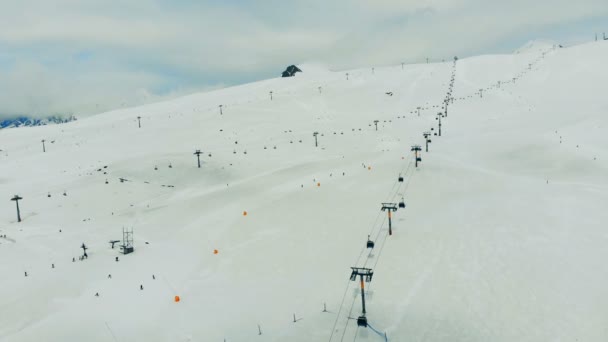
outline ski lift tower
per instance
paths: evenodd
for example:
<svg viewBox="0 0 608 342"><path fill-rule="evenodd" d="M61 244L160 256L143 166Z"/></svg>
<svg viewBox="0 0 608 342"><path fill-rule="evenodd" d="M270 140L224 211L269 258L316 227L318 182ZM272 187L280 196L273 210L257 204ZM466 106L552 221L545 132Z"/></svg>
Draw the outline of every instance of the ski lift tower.
<svg viewBox="0 0 608 342"><path fill-rule="evenodd" d="M124 254L129 254L133 252L134 252L133 239L133 229L129 230L123 227L123 242L121 246L120 245L121 253Z"/></svg>
<svg viewBox="0 0 608 342"><path fill-rule="evenodd" d="M426 141L426 152L428 152L428 145L431 141L430 136L431 138L431 133L427 131L423 133L423 135Z"/></svg>
<svg viewBox="0 0 608 342"><path fill-rule="evenodd" d="M388 211L389 227L389 235L392 235L392 212L398 211L397 210L397 204L395 203L382 203L382 207L381 210L384 211Z"/></svg>
<svg viewBox="0 0 608 342"><path fill-rule="evenodd" d="M351 267L352 271L350 278L351 281L356 281L357 276L361 277L360 278L360 283L362 303L362 315L357 318L357 326L367 327L367 323L365 303L365 291L364 282L371 282L373 274L373 270L368 268Z"/></svg>
<svg viewBox="0 0 608 342"><path fill-rule="evenodd" d="M437 119L439 123L438 125L439 129L438 132L439 134L437 135L441 136L441 132L442 122L441 124L442 113L438 113L436 119L436 121Z"/></svg>
<svg viewBox="0 0 608 342"><path fill-rule="evenodd" d="M417 169L418 165L418 162L421 162L422 159L421 158L419 155L419 152L422 150L420 145L415 145L411 147L411 151L414 151L415 153L415 166Z"/></svg>
<svg viewBox="0 0 608 342"><path fill-rule="evenodd" d="M14 195L13 199L12 197L11 200L16 202L17 214L18 222L21 222L21 219L19 206L18 201L24 199L18 195Z"/></svg>
<svg viewBox="0 0 608 342"><path fill-rule="evenodd" d="M201 168L200 157L200 155L204 152L201 152L201 151L197 149L193 154L197 156L198 164L198 168Z"/></svg>

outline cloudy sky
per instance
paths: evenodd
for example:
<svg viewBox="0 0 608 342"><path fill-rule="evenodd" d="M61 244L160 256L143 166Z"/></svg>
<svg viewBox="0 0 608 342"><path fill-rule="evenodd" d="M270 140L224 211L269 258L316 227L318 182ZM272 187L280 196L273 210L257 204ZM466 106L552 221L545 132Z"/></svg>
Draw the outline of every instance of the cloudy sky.
<svg viewBox="0 0 608 342"><path fill-rule="evenodd" d="M40 116L71 112L79 117L93 113L277 76L287 65L308 62L324 63L334 70L363 66L384 65L421 61L427 56L438 59L487 53L508 53L532 39L547 39L568 45L593 40L594 32L608 32L608 0L265 0L0 0L0 118L21 114Z"/></svg>

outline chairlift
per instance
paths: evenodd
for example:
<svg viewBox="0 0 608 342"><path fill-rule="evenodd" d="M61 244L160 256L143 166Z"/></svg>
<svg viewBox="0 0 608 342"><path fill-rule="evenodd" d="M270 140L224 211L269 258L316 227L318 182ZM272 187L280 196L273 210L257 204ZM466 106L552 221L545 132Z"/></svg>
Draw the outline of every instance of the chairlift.
<svg viewBox="0 0 608 342"><path fill-rule="evenodd" d="M367 322L367 318L364 316L359 316L357 319L357 325L361 327L366 327L368 326Z"/></svg>
<svg viewBox="0 0 608 342"><path fill-rule="evenodd" d="M398 178L399 183L400 182L403 182L404 180L404 179L401 174L400 174Z"/></svg>
<svg viewBox="0 0 608 342"><path fill-rule="evenodd" d="M421 162L422 161L421 157L417 157L416 160L416 161Z"/></svg>
<svg viewBox="0 0 608 342"><path fill-rule="evenodd" d="M375 245L375 243L374 242L370 240L370 235L368 235L367 248L371 248L373 249Z"/></svg>
<svg viewBox="0 0 608 342"><path fill-rule="evenodd" d="M403 196L401 201L400 201L398 206L400 207L398 208L405 208L405 204Z"/></svg>

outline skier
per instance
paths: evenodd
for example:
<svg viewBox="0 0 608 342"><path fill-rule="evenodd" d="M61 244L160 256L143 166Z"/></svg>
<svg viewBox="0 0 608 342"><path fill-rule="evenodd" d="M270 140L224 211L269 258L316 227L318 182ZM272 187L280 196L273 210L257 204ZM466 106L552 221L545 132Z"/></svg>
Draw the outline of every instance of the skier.
<svg viewBox="0 0 608 342"><path fill-rule="evenodd" d="M143 290L143 285L140 285L140 290Z"/></svg>

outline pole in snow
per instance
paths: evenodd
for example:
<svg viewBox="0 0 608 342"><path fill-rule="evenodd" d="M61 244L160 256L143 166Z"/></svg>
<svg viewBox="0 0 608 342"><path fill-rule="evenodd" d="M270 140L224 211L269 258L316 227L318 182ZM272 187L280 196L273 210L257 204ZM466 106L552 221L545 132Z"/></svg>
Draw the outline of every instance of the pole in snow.
<svg viewBox="0 0 608 342"><path fill-rule="evenodd" d="M18 222L21 222L20 211L20 210L19 206L18 201L24 199L18 195L14 195L14 197L10 200L16 202L16 206L17 212Z"/></svg>
<svg viewBox="0 0 608 342"><path fill-rule="evenodd" d="M374 120L375 128L376 132L378 130L378 126L377 126L379 122L379 120Z"/></svg>
<svg viewBox="0 0 608 342"><path fill-rule="evenodd" d="M417 113L419 117L420 115L420 113L421 107L417 107L416 110L417 108Z"/></svg>
<svg viewBox="0 0 608 342"><path fill-rule="evenodd" d="M389 227L389 235L392 235L392 212L397 211L397 204L395 203L382 203L382 207L381 210L384 211L388 211Z"/></svg>
<svg viewBox="0 0 608 342"><path fill-rule="evenodd" d="M480 98L483 98L483 89L479 89Z"/></svg>
<svg viewBox="0 0 608 342"><path fill-rule="evenodd" d="M344 74L346 75L346 80L349 80L349 73Z"/></svg>
<svg viewBox="0 0 608 342"><path fill-rule="evenodd" d="M46 152L45 147L45 139L43 139L41 140L43 148L43 153Z"/></svg>
<svg viewBox="0 0 608 342"><path fill-rule="evenodd" d="M350 278L351 281L356 281L358 275L360 278L360 284L362 303L362 315L358 317L357 322L358 326L367 327L366 310L365 305L365 289L364 282L371 282L373 275L373 270L368 268L351 267L352 271Z"/></svg>
<svg viewBox="0 0 608 342"><path fill-rule="evenodd" d="M220 116L221 115L223 115L223 110L222 109L223 105L219 105Z"/></svg>
<svg viewBox="0 0 608 342"><path fill-rule="evenodd" d="M317 137L319 133L318 132L314 132L313 135L315 139L315 147L318 147L318 142L317 138L318 139Z"/></svg>
<svg viewBox="0 0 608 342"><path fill-rule="evenodd" d="M273 100L273 91L271 91L269 92L270 96L270 100Z"/></svg>
<svg viewBox="0 0 608 342"><path fill-rule="evenodd" d="M198 168L201 168L200 157L200 155L204 152L199 151L201 150L196 150L193 154L197 156L198 164Z"/></svg>
<svg viewBox="0 0 608 342"><path fill-rule="evenodd" d="M322 92L322 88L320 85L318 88L320 95Z"/></svg>
<svg viewBox="0 0 608 342"><path fill-rule="evenodd" d="M138 128L141 128L141 116L139 116L137 117L138 121Z"/></svg>

